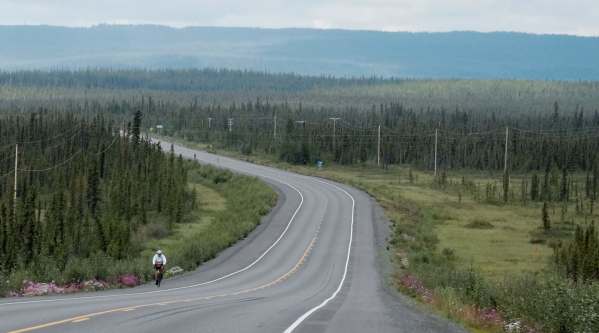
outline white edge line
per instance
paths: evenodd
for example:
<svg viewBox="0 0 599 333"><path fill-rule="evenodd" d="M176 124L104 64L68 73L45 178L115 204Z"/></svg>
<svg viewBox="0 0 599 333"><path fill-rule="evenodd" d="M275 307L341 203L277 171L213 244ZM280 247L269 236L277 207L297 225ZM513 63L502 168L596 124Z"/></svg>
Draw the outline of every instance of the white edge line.
<svg viewBox="0 0 599 333"><path fill-rule="evenodd" d="M291 333L304 321L311 315L325 306L338 295L342 288L346 278L348 270L351 252L351 249L353 237L353 231L355 211L355 200L353 196L348 192L344 189L332 183L326 182L318 179L314 179L314 180L334 187L340 190L346 194L352 201L352 210L350 232L350 236L347 254L344 271L343 275L339 284L337 288L331 296L327 298L322 302L318 305L312 308L306 312L298 318L286 329L285 329L284 333Z"/></svg>
<svg viewBox="0 0 599 333"><path fill-rule="evenodd" d="M301 192L294 186L286 182L267 176L257 176L260 178L265 178L280 183L289 187L296 191L300 196L300 202L284 230L273 244L254 261L247 266L241 269L212 280L196 284L180 287L168 289L143 292L108 295L74 297L42 300L20 301L14 302L0 303L0 307L10 305L39 303L54 302L76 300L81 300L107 298L111 298L143 295L168 292L192 288L198 287L214 283L241 273L253 267L265 257L279 242L287 232L304 203L304 198Z"/></svg>

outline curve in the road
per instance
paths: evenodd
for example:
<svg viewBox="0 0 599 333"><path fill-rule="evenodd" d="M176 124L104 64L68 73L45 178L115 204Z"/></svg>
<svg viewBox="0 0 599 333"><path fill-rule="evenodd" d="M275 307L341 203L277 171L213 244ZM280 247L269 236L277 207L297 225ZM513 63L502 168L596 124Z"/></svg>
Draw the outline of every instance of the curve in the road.
<svg viewBox="0 0 599 333"><path fill-rule="evenodd" d="M352 209L350 229L350 235L347 253L344 270L342 277L337 288L332 295L327 298L316 306L310 309L293 322L283 333L291 333L303 322L310 316L315 312L321 309L325 306L338 295L341 290L346 279L349 266L350 262L351 250L353 238L354 223L355 213L355 199L350 193L336 185L326 182L319 180L316 181L335 187L347 195L351 199L352 203Z"/></svg>
<svg viewBox="0 0 599 333"><path fill-rule="evenodd" d="M261 178L273 185L281 194L276 207L251 235L203 266L201 271L192 272L170 281L175 287L163 290L151 290L152 286L141 286L137 291L114 290L93 296L61 296L19 301L0 300L0 331L27 332L33 330L52 332L231 332L292 333L391 332L411 333L436 332L464 332L455 325L418 310L403 298L392 294L384 283L380 263L382 256L390 255L383 250L388 228L380 209L367 194L345 185L215 155L174 145L175 152L193 160L195 154L203 162ZM171 143L163 143L166 151Z"/></svg>

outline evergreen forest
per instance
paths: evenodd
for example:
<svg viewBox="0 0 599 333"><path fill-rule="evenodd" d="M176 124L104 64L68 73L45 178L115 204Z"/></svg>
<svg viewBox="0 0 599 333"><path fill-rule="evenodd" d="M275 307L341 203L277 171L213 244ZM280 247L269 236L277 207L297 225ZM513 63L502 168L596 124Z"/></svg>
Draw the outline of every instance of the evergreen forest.
<svg viewBox="0 0 599 333"><path fill-rule="evenodd" d="M156 215L164 216L170 229L181 220L190 207L192 195L187 188L187 167L182 159L172 154L165 154L160 147L140 135L141 112L136 112L131 122L124 126L100 115L88 116L77 114L41 110L32 113L4 116L0 119L1 137L1 167L2 171L0 209L0 272L8 275L15 271L27 271L39 278L58 278L60 272L72 270L69 276L73 279L83 278L85 274L77 271L84 261L94 260L100 257L115 261L137 258L141 245L133 236L136 230Z"/></svg>

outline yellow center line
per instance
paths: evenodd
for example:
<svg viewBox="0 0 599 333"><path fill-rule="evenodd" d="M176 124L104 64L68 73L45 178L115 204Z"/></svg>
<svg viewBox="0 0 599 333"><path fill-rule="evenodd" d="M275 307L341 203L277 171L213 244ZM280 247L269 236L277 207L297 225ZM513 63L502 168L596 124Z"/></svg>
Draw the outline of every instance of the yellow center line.
<svg viewBox="0 0 599 333"><path fill-rule="evenodd" d="M77 323L85 321L91 319L88 317L85 317L71 321L71 323Z"/></svg>
<svg viewBox="0 0 599 333"><path fill-rule="evenodd" d="M261 290L275 285L285 280L298 271L301 266L303 265L313 248L317 238L314 237L296 264L287 272L276 279L265 284L252 288L242 290L235 292L181 300L177 299L171 301L151 303L134 306L129 306L111 309L107 310L69 318L57 321L50 322L38 325L10 331L7 333L23 333L68 323L76 323L89 320L90 318L118 312L126 312L142 308L154 306L161 306L178 303L205 300L230 296L235 296Z"/></svg>

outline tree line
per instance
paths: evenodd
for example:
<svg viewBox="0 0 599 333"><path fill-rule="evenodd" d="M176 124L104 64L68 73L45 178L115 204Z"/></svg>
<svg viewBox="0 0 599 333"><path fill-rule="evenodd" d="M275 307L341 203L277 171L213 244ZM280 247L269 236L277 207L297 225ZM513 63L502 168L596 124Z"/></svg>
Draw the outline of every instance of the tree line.
<svg viewBox="0 0 599 333"><path fill-rule="evenodd" d="M592 169L597 157L596 148L599 144L599 112L587 114L582 110L564 114L560 112L558 102L554 106L554 112L536 117L526 116L501 116L457 109L452 111L437 109L418 111L396 104L383 105L362 111L329 114L317 108L305 107L293 108L286 104L273 104L259 101L252 103L228 106L192 106L165 113L152 112L154 124L163 123L165 134L177 135L238 150L249 154L254 151L274 153L286 161L293 163L311 163L318 159L343 164L358 164L376 161L380 157L380 163L384 166L395 164L409 164L424 169L433 169L435 162L435 141L437 141L437 165L439 169L503 170L505 166L505 142L507 134L508 148L508 169L519 171L541 171L546 169L548 164L555 164L561 169L588 171ZM335 121L328 118L341 118Z"/></svg>

